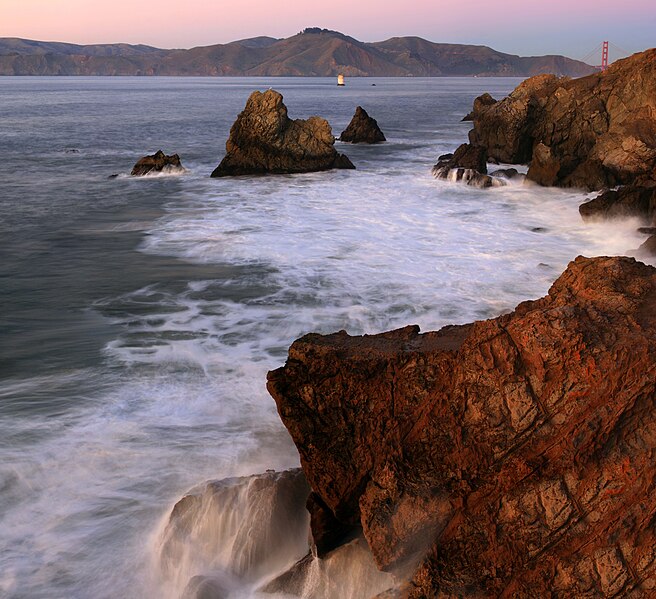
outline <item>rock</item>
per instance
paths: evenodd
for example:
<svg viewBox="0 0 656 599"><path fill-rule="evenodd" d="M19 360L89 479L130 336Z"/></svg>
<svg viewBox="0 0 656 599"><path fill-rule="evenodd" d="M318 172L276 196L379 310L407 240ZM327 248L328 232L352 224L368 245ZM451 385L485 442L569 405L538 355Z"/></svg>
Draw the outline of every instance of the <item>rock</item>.
<svg viewBox="0 0 656 599"><path fill-rule="evenodd" d="M160 559L164 578L187 581L196 575L218 570L226 576L232 576L244 580L254 580L263 575L284 567L291 561L298 559L307 552L309 520L305 505L310 490L301 469L280 472L269 471L263 474L212 481L200 486L177 502L172 511L160 543L161 548Z"/></svg>
<svg viewBox="0 0 656 599"><path fill-rule="evenodd" d="M552 75L540 75L524 81L506 98L473 113L474 128L469 135L470 143L485 147L490 157L506 163L530 163L528 178L540 184L596 190L623 184L646 184L656 178L656 48L616 62L605 71L577 79L558 78Z"/></svg>
<svg viewBox="0 0 656 599"><path fill-rule="evenodd" d="M154 172L167 173L182 173L186 170L181 164L178 154L170 155L165 155L163 151L159 150L153 155L143 157L136 162L131 172L131 176L143 176Z"/></svg>
<svg viewBox="0 0 656 599"><path fill-rule="evenodd" d="M244 110L240 113L232 127L226 145L226 155L210 176L215 177L272 173L273 174L298 173L327 170L334 168L355 168L346 156L338 154L334 147L334 139L330 126L326 120L317 116L313 116L306 120L290 120L282 95L276 91L271 89L263 93L255 90L248 99Z"/></svg>
<svg viewBox="0 0 656 599"><path fill-rule="evenodd" d="M368 114L361 106L357 106L354 116L347 127L340 135L340 141L354 143L367 143L372 144L386 141L385 137L378 125L377 121L368 115Z"/></svg>
<svg viewBox="0 0 656 599"><path fill-rule="evenodd" d="M486 92L474 100L473 109L470 113L463 117L462 121L473 121L475 117L479 116L488 108L493 105L497 103L497 101L490 94Z"/></svg>
<svg viewBox="0 0 656 599"><path fill-rule="evenodd" d="M462 182L475 187L484 188L495 186L505 185L504 181L487 175L487 151L481 146L473 146L469 144L463 144L457 148L454 154L446 154L439 157L437 164L432 168L432 173L436 178L454 182Z"/></svg>
<svg viewBox="0 0 656 599"><path fill-rule="evenodd" d="M230 592L230 587L225 585L223 581L217 578L198 575L191 578L184 590L181 599L228 599Z"/></svg>
<svg viewBox="0 0 656 599"><path fill-rule="evenodd" d="M656 234L649 237L645 242L643 242L635 252L635 255L638 257L651 258L656 256Z"/></svg>
<svg viewBox="0 0 656 599"><path fill-rule="evenodd" d="M313 554L317 557L322 558L358 533L361 533L361 527L342 523L337 520L330 509L326 506L318 495L314 493L310 493L306 506L310 516L310 524L311 536L313 547Z"/></svg>
<svg viewBox="0 0 656 599"><path fill-rule="evenodd" d="M420 334L417 326L377 335L353 337L344 332L328 335L307 335L292 344L285 366L268 374L268 389L295 444L310 486L341 524L360 525L379 569L404 573L402 579L412 579L403 597L648 597L656 587L656 494L653 490L656 429L654 358L656 351L656 269L626 257L578 258L572 262L542 299L521 303L513 312L497 318Z"/></svg>
<svg viewBox="0 0 656 599"><path fill-rule="evenodd" d="M519 176L519 172L514 168L508 168L504 169L498 169L491 173L491 176L500 178L511 179L515 178Z"/></svg>
<svg viewBox="0 0 656 599"><path fill-rule="evenodd" d="M638 233L649 235L655 235L656 233L656 227L639 227L637 230Z"/></svg>
<svg viewBox="0 0 656 599"><path fill-rule="evenodd" d="M631 185L622 187L616 190L607 190L595 198L581 205L578 210L584 220L637 217L641 219L646 225L656 222L656 187L649 188Z"/></svg>
<svg viewBox="0 0 656 599"><path fill-rule="evenodd" d="M388 589L395 583L390 575L377 570L364 538L360 534L358 538L351 540L332 552L323 559L319 559L308 554L287 570L260 589L262 593L282 594L286 597L302 597L306 599L314 599L369 598Z"/></svg>

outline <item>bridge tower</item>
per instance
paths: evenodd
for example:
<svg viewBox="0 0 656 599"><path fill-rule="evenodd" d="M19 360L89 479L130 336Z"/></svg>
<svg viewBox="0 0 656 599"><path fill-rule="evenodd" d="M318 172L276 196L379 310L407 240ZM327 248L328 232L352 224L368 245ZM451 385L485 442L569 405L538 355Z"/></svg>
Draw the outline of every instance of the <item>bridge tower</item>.
<svg viewBox="0 0 656 599"><path fill-rule="evenodd" d="M604 71L608 68L609 46L609 42L608 41L604 41L602 45L602 53L601 70Z"/></svg>

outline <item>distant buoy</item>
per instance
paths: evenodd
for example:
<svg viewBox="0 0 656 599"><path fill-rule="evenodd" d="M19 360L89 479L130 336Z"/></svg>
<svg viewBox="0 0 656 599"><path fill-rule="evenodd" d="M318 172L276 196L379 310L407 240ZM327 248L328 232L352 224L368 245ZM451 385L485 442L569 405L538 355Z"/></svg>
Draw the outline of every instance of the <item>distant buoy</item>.
<svg viewBox="0 0 656 599"><path fill-rule="evenodd" d="M343 86L345 85L344 81L344 77L343 74L338 74L337 79L337 85L339 86Z"/></svg>

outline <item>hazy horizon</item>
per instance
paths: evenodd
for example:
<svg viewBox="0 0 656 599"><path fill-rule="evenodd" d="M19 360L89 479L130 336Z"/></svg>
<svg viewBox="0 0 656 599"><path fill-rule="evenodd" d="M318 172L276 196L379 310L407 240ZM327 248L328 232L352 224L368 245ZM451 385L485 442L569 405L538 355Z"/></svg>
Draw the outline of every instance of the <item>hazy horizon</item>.
<svg viewBox="0 0 656 599"><path fill-rule="evenodd" d="M318 27L335 30L365 42L381 41L391 37L418 36L434 42L485 45L506 53L524 55L562 54L575 59L584 59L605 39L630 54L656 45L656 11L651 0L631 0L621 3L582 1L573 6L568 0L552 0L548 5L528 6L518 0L500 0L493 5L484 6L479 0L462 0L457 7L441 7L427 0L415 0L410 4L387 6L375 5L370 0L356 4L338 0L329 6L307 6L298 0L289 0L283 20L275 7L261 0L246 0L237 7L226 3L219 11L215 23L205 0L187 0L183 6L172 0L161 0L154 14L150 5L135 5L127 0L117 0L110 5L92 5L83 0L0 0L0 36L81 44L127 43L148 45L167 49L214 45L259 36L287 38L307 27ZM611 60L620 57L611 47Z"/></svg>

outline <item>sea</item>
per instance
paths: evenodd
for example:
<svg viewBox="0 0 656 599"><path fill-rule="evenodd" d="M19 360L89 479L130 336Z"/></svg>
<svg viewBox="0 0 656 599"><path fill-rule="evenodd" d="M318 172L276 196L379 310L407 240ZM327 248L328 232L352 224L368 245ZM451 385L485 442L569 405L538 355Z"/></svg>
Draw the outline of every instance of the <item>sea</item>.
<svg viewBox="0 0 656 599"><path fill-rule="evenodd" d="M484 190L434 179L430 171L437 158L465 141L471 124L461 121L475 97L486 91L501 99L521 81L513 78L348 78L343 88L332 78L154 78L7 77L0 79L0 593L2 599L180 598L190 577L223 566L212 558L186 560L183 573L162 568L162 537L174 504L199 483L299 466L297 453L265 388L266 372L284 364L290 343L308 332L372 334L416 323L426 332L450 324L495 317L524 300L541 297L574 257L623 254L642 243L634 222L583 224L577 206L591 196L580 190L549 189L519 182ZM212 179L208 176L222 158L229 130L252 90L280 90L292 118L325 117L339 136L360 104L376 119L389 141L374 146L336 143L358 169L293 175ZM129 177L134 161L158 150L179 154L187 171L180 175ZM229 597L258 596L258 583L233 581ZM342 590L342 598L367 599L361 587Z"/></svg>

